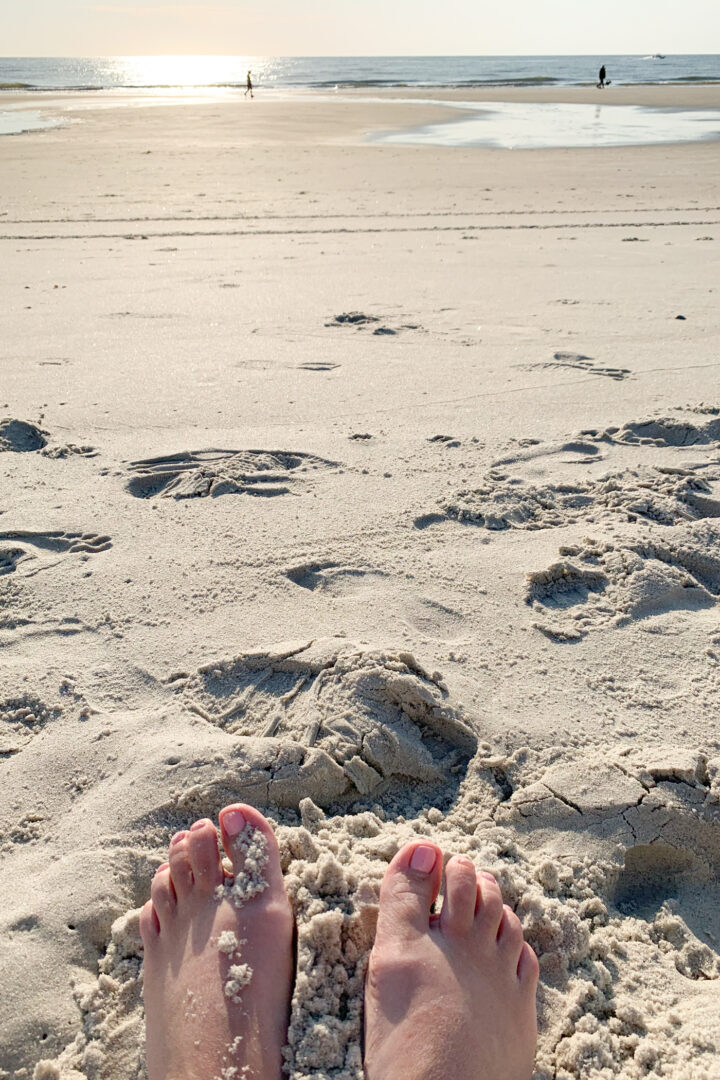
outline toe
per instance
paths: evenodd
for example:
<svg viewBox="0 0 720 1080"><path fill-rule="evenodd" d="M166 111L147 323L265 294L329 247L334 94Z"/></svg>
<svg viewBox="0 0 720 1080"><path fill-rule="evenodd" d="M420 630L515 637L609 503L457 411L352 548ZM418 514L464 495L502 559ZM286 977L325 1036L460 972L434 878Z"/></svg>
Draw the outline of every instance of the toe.
<svg viewBox="0 0 720 1080"><path fill-rule="evenodd" d="M166 863L161 865L156 872L151 884L151 900L161 928L167 923L174 913L176 905L176 898L169 869L169 865Z"/></svg>
<svg viewBox="0 0 720 1080"><path fill-rule="evenodd" d="M479 898L475 918L475 931L484 944L495 943L504 911L502 896L500 889L493 875L483 870L477 877Z"/></svg>
<svg viewBox="0 0 720 1080"><path fill-rule="evenodd" d="M264 880L267 887L261 892L266 900L285 894L278 844L272 826L258 810L247 804L238 803L224 808L220 813L220 822L223 845L230 860L236 879L245 872L260 881Z"/></svg>
<svg viewBox="0 0 720 1080"><path fill-rule="evenodd" d="M185 842L187 846L189 861L195 889L202 893L212 892L217 886L223 882L224 875L220 859L217 840L217 832L213 823L208 819L201 819L192 825Z"/></svg>
<svg viewBox="0 0 720 1080"><path fill-rule="evenodd" d="M445 890L440 920L442 932L452 936L466 934L471 928L473 924L478 896L478 885L475 867L471 860L464 856L456 856L449 861L445 869Z"/></svg>
<svg viewBox="0 0 720 1080"><path fill-rule="evenodd" d="M146 949L150 948L160 934L160 925L152 901L148 900L141 910L139 921L139 925L141 937L143 944Z"/></svg>
<svg viewBox="0 0 720 1080"><path fill-rule="evenodd" d="M523 944L523 933L520 921L515 913L508 905L505 904L497 936L498 946L511 964L512 970L516 970Z"/></svg>
<svg viewBox="0 0 720 1080"><path fill-rule="evenodd" d="M187 840L188 832L184 831L174 835L170 845L169 858L170 872L177 899L182 899L189 894L193 886L194 880L191 866Z"/></svg>
<svg viewBox="0 0 720 1080"><path fill-rule="evenodd" d="M534 992L539 976L539 963L536 954L530 945L524 941L521 951L519 960L517 966L517 976L521 984Z"/></svg>
<svg viewBox="0 0 720 1080"><path fill-rule="evenodd" d="M381 887L378 920L378 935L403 936L410 934L428 932L431 908L438 894L442 869L442 854L437 845L424 840L408 844L396 854L387 869Z"/></svg>

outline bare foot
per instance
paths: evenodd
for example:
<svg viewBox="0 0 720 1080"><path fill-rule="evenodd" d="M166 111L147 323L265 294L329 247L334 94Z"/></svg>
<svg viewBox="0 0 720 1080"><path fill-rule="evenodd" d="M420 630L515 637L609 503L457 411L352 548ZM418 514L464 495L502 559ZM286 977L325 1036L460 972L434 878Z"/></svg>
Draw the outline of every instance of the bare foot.
<svg viewBox="0 0 720 1080"><path fill-rule="evenodd" d="M431 915L431 907L439 892L442 870L442 853L436 845L423 841L406 845L391 861L382 884L376 940L370 957L365 996L365 1069L368 1080L526 1080L532 1075L536 1041L535 995L539 964L530 946L523 942L522 928L516 915L504 904L496 880L488 873L477 873L471 861L460 855L449 860L446 869L446 885L441 915Z"/></svg>
<svg viewBox="0 0 720 1080"><path fill-rule="evenodd" d="M207 818L194 823L189 831L176 834L171 843L169 861L158 869L151 885L151 899L142 909L140 925L144 948L144 995L146 1015L148 1080L280 1080L281 1052L286 1038L293 971L293 917L284 886L275 836L266 819L253 807L239 804L224 808L220 815L223 843L233 865L234 878L226 877L219 857L216 827Z"/></svg>

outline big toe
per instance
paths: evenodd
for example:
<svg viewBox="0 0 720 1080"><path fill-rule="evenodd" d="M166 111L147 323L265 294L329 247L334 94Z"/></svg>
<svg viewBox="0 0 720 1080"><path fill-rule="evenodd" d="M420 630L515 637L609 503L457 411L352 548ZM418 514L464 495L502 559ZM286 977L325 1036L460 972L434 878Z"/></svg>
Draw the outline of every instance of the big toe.
<svg viewBox="0 0 720 1080"><path fill-rule="evenodd" d="M268 900L286 897L277 841L271 825L261 813L250 805L239 803L224 808L220 813L220 822L223 845L232 865L234 880L232 888L234 901L239 905L263 893Z"/></svg>
<svg viewBox="0 0 720 1080"><path fill-rule="evenodd" d="M408 844L395 855L387 869L381 887L378 920L378 935L388 934L401 936L410 933L422 933L428 930L432 905L438 895L442 870L442 854L437 845L426 840Z"/></svg>

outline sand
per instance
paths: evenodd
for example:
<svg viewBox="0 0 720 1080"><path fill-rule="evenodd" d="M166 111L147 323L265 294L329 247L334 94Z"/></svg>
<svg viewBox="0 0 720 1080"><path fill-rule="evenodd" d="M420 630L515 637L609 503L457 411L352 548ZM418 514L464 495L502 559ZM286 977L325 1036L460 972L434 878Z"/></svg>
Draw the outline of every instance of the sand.
<svg viewBox="0 0 720 1080"><path fill-rule="evenodd" d="M537 1080L705 1080L720 1077L720 745L717 722L720 675L720 443L717 144L516 152L372 145L366 134L444 118L443 107L396 101L267 100L147 104L100 94L44 97L42 107L72 121L63 127L2 140L0 474L0 1075L5 1080L128 1080L144 1076L138 911L173 832L237 799L260 805L275 822L298 927L298 971L285 1061L294 1080L359 1078L362 978L377 914L377 889L388 860L405 840L423 835L495 872L542 962ZM718 88L638 88L602 100L717 105Z"/></svg>

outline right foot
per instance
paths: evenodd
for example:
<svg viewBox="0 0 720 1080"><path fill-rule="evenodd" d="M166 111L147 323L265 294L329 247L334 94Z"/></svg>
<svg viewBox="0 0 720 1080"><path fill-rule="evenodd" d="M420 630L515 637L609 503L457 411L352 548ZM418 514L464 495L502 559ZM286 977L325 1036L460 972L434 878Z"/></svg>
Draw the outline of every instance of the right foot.
<svg viewBox="0 0 720 1080"><path fill-rule="evenodd" d="M447 862L444 900L440 916L430 914L442 877L442 853L438 847L425 840L406 845L393 859L382 882L376 938L369 962L365 999L365 1071L369 1080L530 1080L536 1045L535 995L539 970L536 955L523 940L521 923L512 910L503 904L501 892L492 874L477 871L469 858L457 856Z"/></svg>
<svg viewBox="0 0 720 1080"><path fill-rule="evenodd" d="M270 825L258 811L244 803L225 808L220 815L223 843L233 866L235 893L220 861L216 828L207 818L194 823L189 831L176 834L170 846L169 863L159 867L151 886L151 898L141 911L140 926L143 943L148 1080L281 1080L282 1048L286 1040L293 969L293 918L283 881L277 843Z"/></svg>

